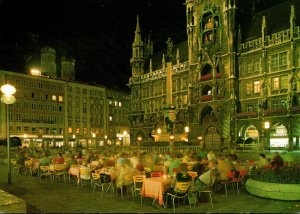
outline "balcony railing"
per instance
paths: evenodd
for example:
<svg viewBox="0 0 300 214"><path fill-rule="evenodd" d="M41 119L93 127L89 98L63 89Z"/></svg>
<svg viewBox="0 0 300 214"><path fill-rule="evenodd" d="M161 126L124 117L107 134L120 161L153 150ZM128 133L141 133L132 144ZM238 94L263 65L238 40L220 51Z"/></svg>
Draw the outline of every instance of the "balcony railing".
<svg viewBox="0 0 300 214"><path fill-rule="evenodd" d="M203 81L211 79L212 76L210 72L209 74L201 75L201 80L203 80Z"/></svg>
<svg viewBox="0 0 300 214"><path fill-rule="evenodd" d="M250 112L242 112L237 114L236 117L239 119L249 118L253 118L258 116L257 112L252 111Z"/></svg>
<svg viewBox="0 0 300 214"><path fill-rule="evenodd" d="M216 73L216 78L221 78L222 77L222 73Z"/></svg>
<svg viewBox="0 0 300 214"><path fill-rule="evenodd" d="M202 101L207 101L212 100L212 95L202 95L201 98Z"/></svg>
<svg viewBox="0 0 300 214"><path fill-rule="evenodd" d="M287 110L284 108L280 108L276 109L268 109L264 110L264 115L268 116L275 115L282 115L287 113Z"/></svg>
<svg viewBox="0 0 300 214"><path fill-rule="evenodd" d="M296 106L292 107L292 112L294 113L298 113L299 115L300 111L300 106Z"/></svg>

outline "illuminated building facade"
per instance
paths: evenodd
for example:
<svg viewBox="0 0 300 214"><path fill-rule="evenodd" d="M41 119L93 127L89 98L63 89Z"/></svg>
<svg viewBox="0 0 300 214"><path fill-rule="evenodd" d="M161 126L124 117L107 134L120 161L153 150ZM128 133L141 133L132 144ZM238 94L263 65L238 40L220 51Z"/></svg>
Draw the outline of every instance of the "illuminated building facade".
<svg viewBox="0 0 300 214"><path fill-rule="evenodd" d="M133 140L154 141L153 134L167 122L163 112L166 108L169 86L172 90L172 106L175 110L175 116L172 122L172 134L183 133L185 127L189 127L188 143L203 141L205 150L221 150L225 148L235 147L239 138L244 139L246 143L256 149L277 148L299 149L300 127L299 73L300 67L300 2L295 0L287 1L259 12L255 12L251 7L243 8L243 2L236 0L186 0L187 41L173 46L170 55L164 51L153 54L153 45L151 40L143 40L138 16L132 50L132 57L130 61L132 69L132 75L129 80L129 85L131 89L131 99L129 116L131 124L131 134ZM171 63L172 83L167 85L167 63ZM245 13L250 15L246 25L241 26Z"/></svg>
<svg viewBox="0 0 300 214"><path fill-rule="evenodd" d="M117 138L106 138L106 136L118 136L120 130L128 132L129 127L124 118L127 118L127 109L128 93L115 90L111 90L103 86L85 84L75 81L75 60L71 58L62 57L61 64L61 78L57 78L56 65L56 54L54 49L48 47L41 50L41 62L39 68L35 68L30 74L24 74L0 70L0 85L8 83L12 85L16 88L16 102L9 106L10 124L10 136L20 137L24 145L31 146L36 146L59 147L64 145L72 147L83 146L81 147L93 148L106 144L108 139L112 145L117 142ZM0 139L6 139L6 107L1 103L0 112ZM114 116L114 123L109 123L109 102L118 103Z"/></svg>

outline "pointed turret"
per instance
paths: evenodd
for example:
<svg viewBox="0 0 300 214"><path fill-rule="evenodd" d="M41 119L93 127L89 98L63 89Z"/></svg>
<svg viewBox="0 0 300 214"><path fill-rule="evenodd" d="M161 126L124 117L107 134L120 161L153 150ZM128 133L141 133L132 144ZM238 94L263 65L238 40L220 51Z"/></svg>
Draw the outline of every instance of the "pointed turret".
<svg viewBox="0 0 300 214"><path fill-rule="evenodd" d="M262 44L264 47L265 40L266 26L266 19L264 15L262 21L262 26L261 30L262 34Z"/></svg>
<svg viewBox="0 0 300 214"><path fill-rule="evenodd" d="M141 32L139 22L139 15L137 15L137 22L136 26L135 35L134 43L137 44L138 44L142 41L141 36Z"/></svg>
<svg viewBox="0 0 300 214"><path fill-rule="evenodd" d="M163 54L162 61L162 68L165 69L166 60L165 59L165 54Z"/></svg>
<svg viewBox="0 0 300 214"><path fill-rule="evenodd" d="M135 35L134 41L132 45L132 57L130 61L132 69L132 76L136 76L144 74L144 44L141 37L141 32L139 22L139 17L137 14L137 22L136 26Z"/></svg>
<svg viewBox="0 0 300 214"><path fill-rule="evenodd" d="M176 57L177 65L179 68L180 60L180 55L179 48L177 48Z"/></svg>
<svg viewBox="0 0 300 214"><path fill-rule="evenodd" d="M149 70L151 74L153 70L152 59L153 58L150 58L149 65Z"/></svg>
<svg viewBox="0 0 300 214"><path fill-rule="evenodd" d="M291 40L293 39L294 35L295 22L296 18L295 13L294 5L291 5L290 21L290 34Z"/></svg>

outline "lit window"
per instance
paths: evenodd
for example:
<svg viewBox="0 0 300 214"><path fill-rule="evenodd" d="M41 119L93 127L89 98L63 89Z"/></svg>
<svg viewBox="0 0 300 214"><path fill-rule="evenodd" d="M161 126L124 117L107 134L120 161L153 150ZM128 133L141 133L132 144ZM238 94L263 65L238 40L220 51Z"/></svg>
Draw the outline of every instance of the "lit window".
<svg viewBox="0 0 300 214"><path fill-rule="evenodd" d="M251 95L252 93L252 83L247 83L246 86L246 93L247 95Z"/></svg>
<svg viewBox="0 0 300 214"><path fill-rule="evenodd" d="M83 134L87 134L87 128L83 128Z"/></svg>
<svg viewBox="0 0 300 214"><path fill-rule="evenodd" d="M274 79L273 77L272 84L272 90L279 90L279 77L275 77Z"/></svg>
<svg viewBox="0 0 300 214"><path fill-rule="evenodd" d="M59 96L59 102L63 102L63 96Z"/></svg>
<svg viewBox="0 0 300 214"><path fill-rule="evenodd" d="M115 106L118 106L118 102L116 100L115 102Z"/></svg>
<svg viewBox="0 0 300 214"><path fill-rule="evenodd" d="M109 116L109 121L112 121L112 116Z"/></svg>
<svg viewBox="0 0 300 214"><path fill-rule="evenodd" d="M254 93L260 93L261 92L261 88L260 81L255 81L254 84Z"/></svg>
<svg viewBox="0 0 300 214"><path fill-rule="evenodd" d="M208 90L207 95L211 95L211 90Z"/></svg>
<svg viewBox="0 0 300 214"><path fill-rule="evenodd" d="M57 100L57 96L56 95L52 95L52 100L55 101Z"/></svg>
<svg viewBox="0 0 300 214"><path fill-rule="evenodd" d="M120 103L119 101L119 107L123 106L122 105L121 101Z"/></svg>
<svg viewBox="0 0 300 214"><path fill-rule="evenodd" d="M72 134L72 127L69 127L68 130L68 134Z"/></svg>
<svg viewBox="0 0 300 214"><path fill-rule="evenodd" d="M187 104L188 102L188 97L189 96L185 95L183 97L183 104Z"/></svg>
<svg viewBox="0 0 300 214"><path fill-rule="evenodd" d="M78 126L76 129L76 134L79 134L80 132L80 128Z"/></svg>

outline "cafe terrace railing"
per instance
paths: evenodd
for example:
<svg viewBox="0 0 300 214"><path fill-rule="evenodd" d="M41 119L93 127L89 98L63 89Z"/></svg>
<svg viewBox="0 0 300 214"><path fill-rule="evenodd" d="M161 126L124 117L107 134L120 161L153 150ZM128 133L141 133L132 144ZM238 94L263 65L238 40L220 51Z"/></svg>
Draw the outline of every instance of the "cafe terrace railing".
<svg viewBox="0 0 300 214"><path fill-rule="evenodd" d="M164 146L166 147L158 146L141 146L139 147L135 147L138 149L146 152L147 153L152 153L156 152L160 154L165 154L166 152L177 153L187 151L196 152L200 152L201 150L201 146Z"/></svg>

